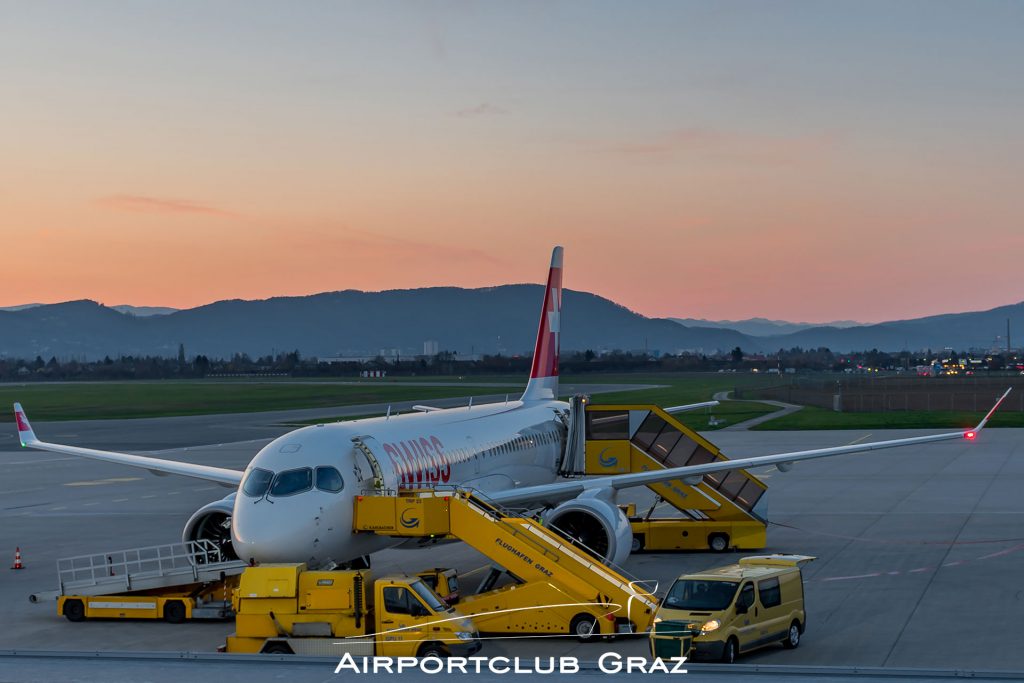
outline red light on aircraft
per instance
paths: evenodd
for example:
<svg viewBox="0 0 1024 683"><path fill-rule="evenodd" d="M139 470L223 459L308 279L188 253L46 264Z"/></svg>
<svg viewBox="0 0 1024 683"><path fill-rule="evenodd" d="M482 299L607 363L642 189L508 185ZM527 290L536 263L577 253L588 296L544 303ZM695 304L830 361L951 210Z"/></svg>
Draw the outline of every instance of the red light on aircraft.
<svg viewBox="0 0 1024 683"><path fill-rule="evenodd" d="M976 436L976 432L974 431L969 431L964 434L964 438L970 440L974 440Z"/></svg>

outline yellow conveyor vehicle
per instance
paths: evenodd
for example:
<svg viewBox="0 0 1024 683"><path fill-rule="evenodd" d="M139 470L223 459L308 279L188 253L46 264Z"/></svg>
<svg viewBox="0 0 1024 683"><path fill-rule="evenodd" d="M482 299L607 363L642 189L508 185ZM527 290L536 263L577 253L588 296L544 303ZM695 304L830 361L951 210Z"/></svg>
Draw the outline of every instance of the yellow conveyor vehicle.
<svg viewBox="0 0 1024 683"><path fill-rule="evenodd" d="M657 607L657 600L641 583L627 578L534 520L494 506L466 491L414 490L395 494L363 495L355 499L354 531L409 538L459 539L510 573L517 583L472 596L462 596L458 604L460 613L472 617L481 633L572 634L583 640L623 633L647 632Z"/></svg>
<svg viewBox="0 0 1024 683"><path fill-rule="evenodd" d="M209 540L195 541L72 557L58 560L59 587L57 591L32 594L30 601L37 602L56 598L57 612L75 623L93 618L162 619L173 624L194 619L226 619L232 616L231 593L247 564L238 560L225 560L218 546Z"/></svg>
<svg viewBox="0 0 1024 683"><path fill-rule="evenodd" d="M309 571L304 564L266 564L245 569L233 598L236 631L227 638L225 650L232 653L292 654L339 657L347 653L353 656L468 656L480 650L481 642L472 621L444 603L418 576L390 575L374 580L366 570Z"/></svg>
<svg viewBox="0 0 1024 683"><path fill-rule="evenodd" d="M645 515L636 515L635 507L629 517L633 532L633 552L671 550L709 550L721 552L731 549L763 549L766 545L766 522L753 510L768 487L743 469L656 484L648 486L659 497ZM585 406L586 419L584 456L571 475L608 475L696 465L727 459L717 447L677 420L666 410L654 405L589 405ZM664 500L680 513L674 517L655 517L656 508Z"/></svg>

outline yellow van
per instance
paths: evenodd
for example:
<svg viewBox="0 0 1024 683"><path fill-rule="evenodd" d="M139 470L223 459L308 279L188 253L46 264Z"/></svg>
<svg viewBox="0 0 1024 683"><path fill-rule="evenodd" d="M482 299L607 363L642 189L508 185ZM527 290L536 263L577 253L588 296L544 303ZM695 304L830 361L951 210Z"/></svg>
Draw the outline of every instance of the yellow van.
<svg viewBox="0 0 1024 683"><path fill-rule="evenodd" d="M738 563L696 574L680 576L671 586L656 615L650 638L652 657L668 658L690 649L682 646L692 633L691 659L708 659L731 663L738 655L771 644L780 643L789 650L798 646L806 624L801 566L816 558L797 555L769 555L741 558ZM658 624L671 621L673 628L658 629Z"/></svg>

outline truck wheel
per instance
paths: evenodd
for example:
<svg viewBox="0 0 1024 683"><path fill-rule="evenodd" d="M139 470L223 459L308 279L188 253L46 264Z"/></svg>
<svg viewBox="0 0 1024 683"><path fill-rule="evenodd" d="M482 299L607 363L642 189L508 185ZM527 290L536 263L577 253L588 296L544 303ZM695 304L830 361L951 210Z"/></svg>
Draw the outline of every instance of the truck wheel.
<svg viewBox="0 0 1024 683"><path fill-rule="evenodd" d="M731 664L735 663L738 648L736 639L734 637L730 637L726 642L723 651L721 659L722 663Z"/></svg>
<svg viewBox="0 0 1024 683"><path fill-rule="evenodd" d="M180 601L166 601L163 612L163 619L169 623L181 623L185 621L186 617L186 612L185 605Z"/></svg>
<svg viewBox="0 0 1024 683"><path fill-rule="evenodd" d="M420 658L433 657L443 659L447 657L447 653L441 644L434 643L425 643L419 650L418 655Z"/></svg>
<svg viewBox="0 0 1024 683"><path fill-rule="evenodd" d="M722 533L717 533L709 536L708 541L709 548L714 552L718 553L725 552L729 547L729 538L728 534Z"/></svg>
<svg viewBox="0 0 1024 683"><path fill-rule="evenodd" d="M265 645L261 653L270 654L295 654L293 652L287 643L279 642L273 642Z"/></svg>
<svg viewBox="0 0 1024 683"><path fill-rule="evenodd" d="M597 624L597 620L592 614L580 613L573 617L569 626L570 635L575 635L580 642L588 642L593 640L600 635L600 630Z"/></svg>
<svg viewBox="0 0 1024 683"><path fill-rule="evenodd" d="M85 620L85 610L83 602L77 599L64 601L63 610L63 614L70 622L80 622Z"/></svg>
<svg viewBox="0 0 1024 683"><path fill-rule="evenodd" d="M795 649L799 646L801 637L801 631L799 622L794 619L788 631L787 636L782 642L783 646L787 649Z"/></svg>
<svg viewBox="0 0 1024 683"><path fill-rule="evenodd" d="M645 542L644 535L638 534L633 536L631 547L631 553L637 553L644 549Z"/></svg>

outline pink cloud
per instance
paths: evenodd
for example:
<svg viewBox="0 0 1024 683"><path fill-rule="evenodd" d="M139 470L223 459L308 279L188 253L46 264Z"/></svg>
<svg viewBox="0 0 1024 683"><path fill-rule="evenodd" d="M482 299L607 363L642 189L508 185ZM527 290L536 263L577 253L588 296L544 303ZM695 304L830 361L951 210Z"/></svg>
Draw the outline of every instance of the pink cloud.
<svg viewBox="0 0 1024 683"><path fill-rule="evenodd" d="M131 195L113 195L97 199L96 204L108 209L118 211L152 213L191 214L201 214L225 217L236 218L238 214L211 206L191 201L147 196Z"/></svg>
<svg viewBox="0 0 1024 683"><path fill-rule="evenodd" d="M453 113L460 118L472 118L477 117L502 115L508 113L507 110L492 104L484 102L474 107L462 109Z"/></svg>

